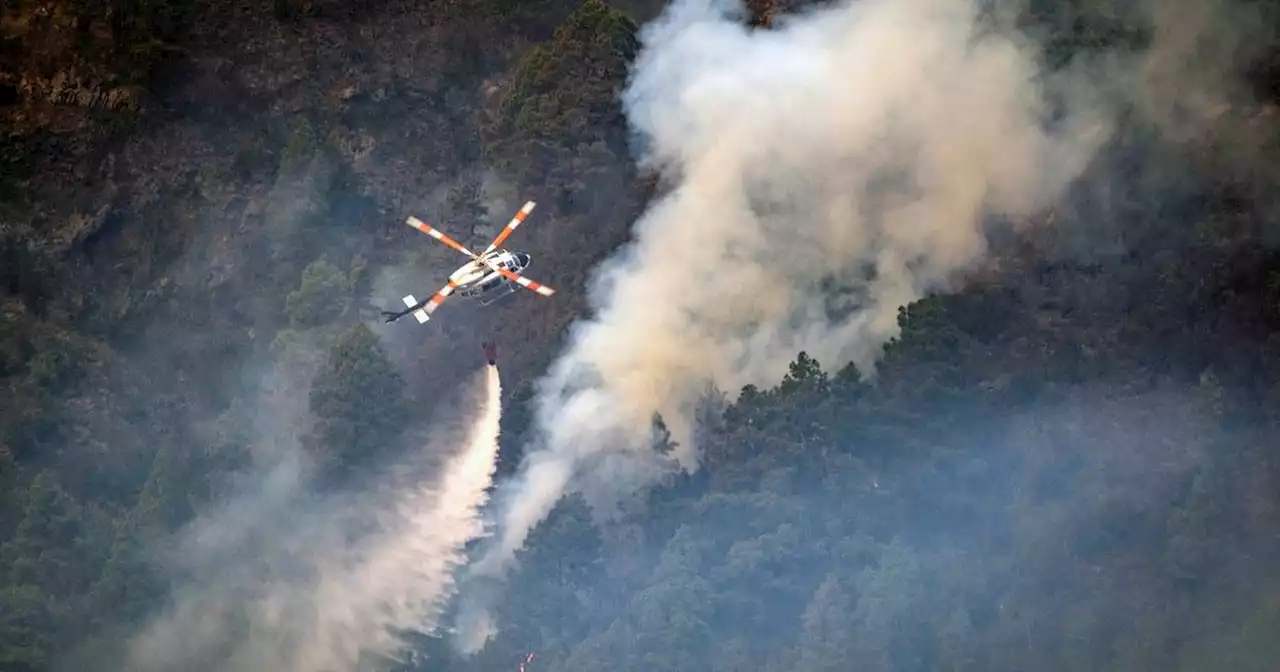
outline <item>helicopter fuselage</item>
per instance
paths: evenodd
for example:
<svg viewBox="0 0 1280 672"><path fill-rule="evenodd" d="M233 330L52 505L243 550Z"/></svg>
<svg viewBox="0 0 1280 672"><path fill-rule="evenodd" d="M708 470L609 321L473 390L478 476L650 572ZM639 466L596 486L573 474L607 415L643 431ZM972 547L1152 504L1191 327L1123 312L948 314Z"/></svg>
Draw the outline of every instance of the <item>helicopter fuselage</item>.
<svg viewBox="0 0 1280 672"><path fill-rule="evenodd" d="M464 298L475 298L504 287L508 287L512 282L480 261L471 261L455 270L448 278L458 286L457 295ZM517 274L531 264L531 255L524 253L515 253L505 250L495 250L484 257L485 261Z"/></svg>

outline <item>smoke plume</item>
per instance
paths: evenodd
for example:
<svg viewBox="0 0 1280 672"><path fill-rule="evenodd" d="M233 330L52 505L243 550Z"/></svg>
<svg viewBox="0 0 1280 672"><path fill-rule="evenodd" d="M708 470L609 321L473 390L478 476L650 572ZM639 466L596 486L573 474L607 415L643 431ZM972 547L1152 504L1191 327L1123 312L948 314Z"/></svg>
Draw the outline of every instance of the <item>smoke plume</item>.
<svg viewBox="0 0 1280 672"><path fill-rule="evenodd" d="M987 228L997 221L1024 219L1058 202L1117 129L1118 106L1154 105L1167 86L1143 88L1141 60L1112 53L1048 71L1041 46L964 0L859 0L785 18L766 32L745 28L738 3L715 0L677 0L641 34L642 49L621 101L637 138L641 166L661 172L670 188L634 225L634 241L599 268L590 293L594 316L573 326L571 343L540 384L536 411L539 434L518 474L500 488L500 536L471 569L477 577L501 577L529 532L570 488L603 507L673 467L652 449L651 414L660 412L679 445L673 458L686 470L698 468L692 418L708 382L733 395L746 384L771 385L783 376L798 351L806 351L830 371L851 363L870 373L883 344L897 333L897 309L931 292L944 291L985 257ZM487 628L485 600L475 594L462 601L463 622ZM456 643L465 651L477 650L486 635L463 627Z"/></svg>
<svg viewBox="0 0 1280 672"><path fill-rule="evenodd" d="M173 607L132 642L129 670L272 670L296 672L355 670L365 657L395 658L405 650L400 632L434 630L444 604L454 592L453 571L465 561L464 546L485 532L478 511L485 504L496 466L502 385L496 367L488 367L481 412L467 432L463 449L446 462L437 487L423 485L423 470L410 463L398 465L402 482L383 491L319 501L274 501L289 514L271 517L246 536L258 537L256 547L228 549L228 538L206 550L221 550L217 567L204 565L177 598ZM200 530L218 527L207 520ZM237 511L242 513L247 499L241 499ZM351 538L368 527L375 531Z"/></svg>

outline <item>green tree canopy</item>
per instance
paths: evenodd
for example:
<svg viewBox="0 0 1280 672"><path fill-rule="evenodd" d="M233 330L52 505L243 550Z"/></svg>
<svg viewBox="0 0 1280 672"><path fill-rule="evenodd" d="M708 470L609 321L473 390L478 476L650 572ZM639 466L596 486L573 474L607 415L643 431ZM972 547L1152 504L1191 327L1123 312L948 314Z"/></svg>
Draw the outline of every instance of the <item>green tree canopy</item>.
<svg viewBox="0 0 1280 672"><path fill-rule="evenodd" d="M404 394L404 381L388 358L376 335L364 324L358 324L341 334L330 350L325 363L313 382L309 398L310 408L317 419L311 439L330 469L345 471L384 453L400 434L408 415Z"/></svg>
<svg viewBox="0 0 1280 672"><path fill-rule="evenodd" d="M307 265L303 272L299 289L289 294L286 299L286 311L292 323L301 326L314 326L328 322L343 314L351 302L352 281L340 269L326 258L322 257Z"/></svg>
<svg viewBox="0 0 1280 672"><path fill-rule="evenodd" d="M637 49L636 25L623 13L600 0L586 0L555 33L551 41L535 48L521 63L485 135L487 151L498 164L524 182L544 183L558 188L569 188L582 177L573 175L574 157L596 145L625 154L625 124L617 96Z"/></svg>

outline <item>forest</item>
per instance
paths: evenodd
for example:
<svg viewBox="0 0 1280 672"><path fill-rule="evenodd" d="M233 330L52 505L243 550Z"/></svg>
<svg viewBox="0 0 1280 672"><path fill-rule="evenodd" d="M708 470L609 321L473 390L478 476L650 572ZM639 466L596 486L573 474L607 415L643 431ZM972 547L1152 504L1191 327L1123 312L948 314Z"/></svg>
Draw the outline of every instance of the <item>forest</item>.
<svg viewBox="0 0 1280 672"><path fill-rule="evenodd" d="M271 641L242 612L300 555L271 538L342 509L459 413L487 336L501 343L504 393L498 480L517 474L538 433L540 384L598 305L599 267L640 234L635 222L681 178L643 161L622 95L665 5L654 0L276 0L272 3L200 0L4 0L0 41L0 671L143 669L136 645L166 623L226 621L220 640L177 664L181 670L261 670L227 653ZM1043 2L981 2L980 19L1024 34L1036 64L1051 73L1176 45L1173 61L1140 72L1173 74L1124 106L1109 137L1059 199L1008 226L990 225L979 264L886 310L897 320L860 366L796 346L770 381L709 390L688 437L653 408L654 452L664 456L697 447L697 469L675 470L601 508L589 492L568 492L529 533L495 602L496 634L474 655L456 650L446 628L403 634L413 645L399 660L364 654L358 669L393 671L782 670L1275 670L1280 661L1280 464L1274 439L1280 427L1280 51L1274 41L1276 2L1234 0L1218 13L1181 0ZM527 198L539 211L516 235L536 260L529 275L558 289L552 300L523 292L485 310L447 305L429 325L380 322L408 291L425 297L461 259L402 223L412 213L474 248L483 247ZM742 35L770 35L823 1L747 0ZM181 610L200 589L219 594L218 616ZM290 672L357 669L293 661Z"/></svg>

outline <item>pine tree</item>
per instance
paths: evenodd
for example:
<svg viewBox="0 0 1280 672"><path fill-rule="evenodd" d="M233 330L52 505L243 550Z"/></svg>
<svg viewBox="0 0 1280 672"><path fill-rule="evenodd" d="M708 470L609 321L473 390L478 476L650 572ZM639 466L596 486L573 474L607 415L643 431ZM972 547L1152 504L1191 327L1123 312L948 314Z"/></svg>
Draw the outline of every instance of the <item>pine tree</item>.
<svg viewBox="0 0 1280 672"><path fill-rule="evenodd" d="M389 360L376 335L365 324L357 324L342 334L329 351L327 360L313 382L309 399L311 412L318 418L309 441L321 455L328 470L335 473L345 472L374 460L384 453L400 434L408 413L403 394L405 382Z"/></svg>

